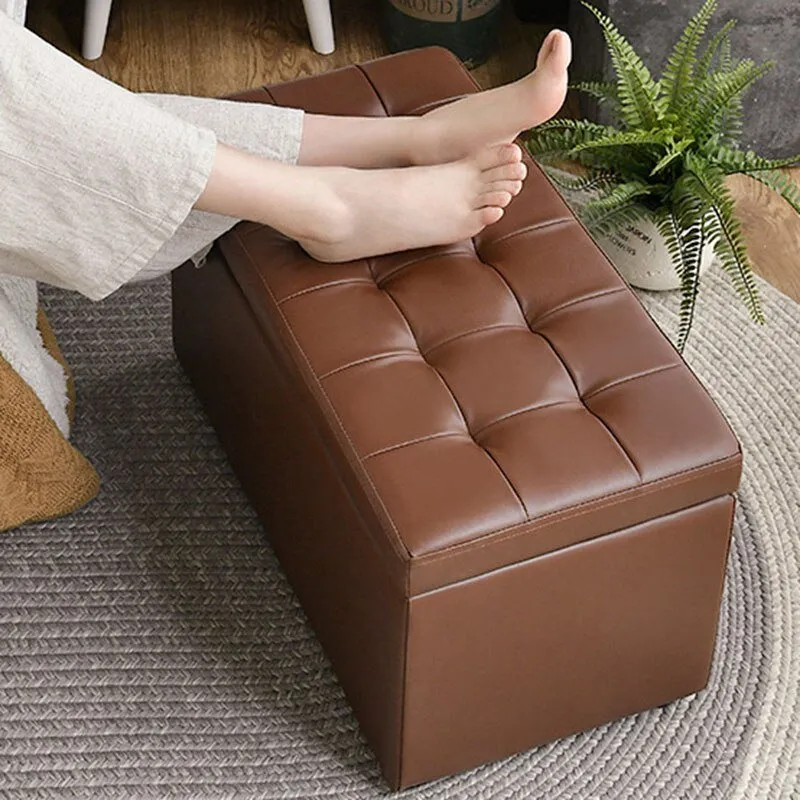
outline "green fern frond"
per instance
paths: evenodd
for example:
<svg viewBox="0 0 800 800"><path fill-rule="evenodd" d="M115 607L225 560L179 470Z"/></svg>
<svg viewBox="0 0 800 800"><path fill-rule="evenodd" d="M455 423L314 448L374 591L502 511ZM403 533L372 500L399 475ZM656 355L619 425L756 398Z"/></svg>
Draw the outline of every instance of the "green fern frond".
<svg viewBox="0 0 800 800"><path fill-rule="evenodd" d="M695 100L696 86L694 79L694 72L697 61L697 49L713 14L717 8L718 0L705 0L704 4L687 25L669 57L661 79L662 111L666 113L676 113Z"/></svg>
<svg viewBox="0 0 800 800"><path fill-rule="evenodd" d="M612 64L616 71L621 120L628 128L642 127L648 129L655 127L659 118L657 103L659 92L659 85L652 77L649 71L628 41L619 31L609 18L585 0L581 0L582 5L590 11L599 21L611 56Z"/></svg>
<svg viewBox="0 0 800 800"><path fill-rule="evenodd" d="M672 207L660 209L655 217L657 228L664 238L674 266L681 282L681 301L676 346L679 352L683 351L693 324L697 297L700 285L700 269L706 238L704 220L707 209L696 193L686 186L686 180L679 180L674 189Z"/></svg>
<svg viewBox="0 0 800 800"><path fill-rule="evenodd" d="M728 61L730 61L730 33L737 23L737 20L728 20L723 26L710 40L698 61L695 74L699 78L706 77L710 71L714 60L724 41L726 44L726 48L728 55ZM730 68L730 63L728 66L722 68L726 70Z"/></svg>
<svg viewBox="0 0 800 800"><path fill-rule="evenodd" d="M686 268L680 243L680 230L674 212L668 208L661 208L653 216L654 222L658 231L664 239L665 245L674 265L679 277L682 278Z"/></svg>
<svg viewBox="0 0 800 800"><path fill-rule="evenodd" d="M553 120L532 129L525 135L524 141L529 151L533 157L540 161L566 160L574 148L588 141L605 136L614 131L611 127L588 122L583 120Z"/></svg>
<svg viewBox="0 0 800 800"><path fill-rule="evenodd" d="M792 206L795 211L800 215L800 187L790 176L783 172L777 171L759 171L749 173L750 176L777 193L788 203Z"/></svg>
<svg viewBox="0 0 800 800"><path fill-rule="evenodd" d="M690 157L687 160L687 172L684 177L695 189L699 198L709 203L709 213L707 219L708 237L714 244L714 248L723 268L729 276L735 290L744 303L754 321L763 323L764 319L757 287L741 229L741 225L735 214L733 198L724 182L724 174L709 167L699 159Z"/></svg>
<svg viewBox="0 0 800 800"><path fill-rule="evenodd" d="M698 141L704 141L719 133L721 116L733 114L733 119L738 119L740 105L736 105L745 91L756 81L763 77L774 65L774 61L758 65L750 59L744 59L729 73L713 73L703 80L698 87L698 101L689 117L688 126Z"/></svg>
<svg viewBox="0 0 800 800"><path fill-rule="evenodd" d="M676 345L677 350L682 353L693 324L697 298L700 286L700 270L704 248L706 241L704 224L702 220L699 225L685 231L681 241L685 267L682 279L682 292L679 316L679 326Z"/></svg>
<svg viewBox="0 0 800 800"><path fill-rule="evenodd" d="M580 163L595 169L612 170L617 171L621 183L633 179L644 181L649 181L654 166L661 158L670 141L670 133L662 131L622 131L594 138L574 147L569 156Z"/></svg>
<svg viewBox="0 0 800 800"><path fill-rule="evenodd" d="M580 143L612 134L616 130L611 126L604 125L584 120L560 119L552 119L528 131L524 138L533 154L536 156L539 143L545 142L550 150L557 142L562 141L561 148L565 153Z"/></svg>
<svg viewBox="0 0 800 800"><path fill-rule="evenodd" d="M578 120L569 118L552 118L539 125L534 128L530 129L530 134L537 131L554 130L575 130L591 132L597 131L601 133L616 130L613 126L605 125L587 120L583 119Z"/></svg>
<svg viewBox="0 0 800 800"><path fill-rule="evenodd" d="M628 225L637 223L650 216L643 206L635 200L611 210L603 215L588 221L581 212L581 219L593 234L610 234L624 228Z"/></svg>
<svg viewBox="0 0 800 800"><path fill-rule="evenodd" d="M734 144L740 140L743 132L743 105L741 97L734 97L725 109L720 113L718 127L720 139L727 144Z"/></svg>
<svg viewBox="0 0 800 800"><path fill-rule="evenodd" d="M608 211L625 204L634 199L651 195L659 188L646 183L635 181L629 181L615 186L602 197L589 200L584 209L588 221L594 214L601 215Z"/></svg>
<svg viewBox="0 0 800 800"><path fill-rule="evenodd" d="M584 150L614 147L623 147L641 145L653 145L659 147L663 147L668 143L669 135L666 131L656 130L654 131L614 131L599 138L589 140L573 148L573 152L577 153Z"/></svg>
<svg viewBox="0 0 800 800"><path fill-rule="evenodd" d="M611 194L600 198L595 198L584 205L580 212L581 219L590 231L596 234L607 234L628 224L649 216L648 210L638 201L649 194L649 188L635 188L624 183L622 187L615 187Z"/></svg>
<svg viewBox="0 0 800 800"><path fill-rule="evenodd" d="M615 105L619 103L619 96L616 84L612 82L588 81L582 81L574 84L570 84L569 88L587 94L602 103L611 103Z"/></svg>
<svg viewBox="0 0 800 800"><path fill-rule="evenodd" d="M729 36L724 36L721 40L719 48L719 72L731 72L734 66L731 49L731 41Z"/></svg>
<svg viewBox="0 0 800 800"><path fill-rule="evenodd" d="M573 192L591 192L609 189L618 183L616 175L610 172L593 171L583 176L574 176L557 169L545 168L547 175L556 186L566 191Z"/></svg>
<svg viewBox="0 0 800 800"><path fill-rule="evenodd" d="M662 157L652 170L650 175L655 176L662 172L671 164L682 156L682 154L694 144L694 139L689 138L682 139L675 145L670 146L667 153Z"/></svg>
<svg viewBox="0 0 800 800"><path fill-rule="evenodd" d="M727 174L747 174L759 171L771 171L791 167L800 166L800 154L780 159L770 159L762 157L752 151L735 148L720 144L714 147L709 146L706 151L709 161L714 164Z"/></svg>

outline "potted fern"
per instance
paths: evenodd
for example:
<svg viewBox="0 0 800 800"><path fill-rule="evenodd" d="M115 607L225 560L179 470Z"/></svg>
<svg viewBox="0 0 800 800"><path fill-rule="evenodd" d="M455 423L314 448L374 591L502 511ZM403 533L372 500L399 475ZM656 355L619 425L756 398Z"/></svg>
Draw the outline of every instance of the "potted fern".
<svg viewBox="0 0 800 800"><path fill-rule="evenodd" d="M599 20L616 74L615 82L582 82L574 86L608 107L615 124L605 125L586 120L554 119L526 133L527 148L547 169L555 183L581 201L577 205L580 216L626 279L643 288L668 288L661 277L652 275L653 252L643 264L640 245L658 238L665 254L668 277L682 295L677 345L682 351L691 328L702 270L715 254L754 321L764 322L757 287L730 192L725 182L725 176L743 172L777 192L800 214L800 191L783 168L800 164L800 156L771 160L739 147L743 93L774 65L770 62L759 65L748 59L732 59L729 35L736 21L730 21L708 39L706 32L718 0L706 0L678 39L659 80L654 79L636 52L607 16L586 2L581 2ZM578 176L554 168L568 161L582 167ZM626 255L635 254L626 276Z"/></svg>

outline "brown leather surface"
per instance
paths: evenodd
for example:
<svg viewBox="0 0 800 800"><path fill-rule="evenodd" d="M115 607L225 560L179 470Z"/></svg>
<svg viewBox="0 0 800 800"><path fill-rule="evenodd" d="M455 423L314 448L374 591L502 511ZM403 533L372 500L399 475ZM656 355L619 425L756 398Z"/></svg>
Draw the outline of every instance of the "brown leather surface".
<svg viewBox="0 0 800 800"><path fill-rule="evenodd" d="M305 405L296 379L282 368L278 352L265 337L216 249L201 270L189 264L173 273L173 327L175 348L204 405L247 494L256 509L278 557L336 671L365 734L381 762L389 783L398 785L403 693L407 604L404 588L390 570L397 560L387 560L368 532L377 522L364 519L352 498L339 463L331 455L333 448Z"/></svg>
<svg viewBox="0 0 800 800"><path fill-rule="evenodd" d="M311 261L297 245L265 227L243 223L221 241L202 270L186 265L173 274L174 342L180 358L337 674L391 787L401 789L697 692L708 680L741 460L738 444L709 397L539 171L530 163L530 178L502 221L473 241L334 266ZM325 113L374 114L415 112L475 88L467 73L443 50L404 54L324 76L246 93L242 99L271 100Z"/></svg>
<svg viewBox="0 0 800 800"><path fill-rule="evenodd" d="M281 361L282 343L264 336L263 322L251 311L218 250L202 270L187 265L174 274L174 332L177 351L315 629L392 787L400 788L493 759L695 692L707 683L730 532L731 498L726 497L410 598L392 567L398 560L375 546L376 519L362 515L327 428L319 423L298 382Z"/></svg>
<svg viewBox="0 0 800 800"><path fill-rule="evenodd" d="M529 159L530 177L502 220L470 242L337 265L320 265L275 231L257 226L240 227L222 240L223 253L251 305L283 343L287 354L359 478L364 499L384 522L379 544L403 560L411 595L735 491L738 484L741 458L737 442L713 402L537 167ZM373 115L381 105L394 113L411 113L474 87L467 73L444 51L432 49L266 90L277 101L318 111Z"/></svg>
<svg viewBox="0 0 800 800"><path fill-rule="evenodd" d="M714 643L733 505L729 496L683 511L411 599L403 748L403 781L410 785L526 749L669 701L702 689L707 682Z"/></svg>

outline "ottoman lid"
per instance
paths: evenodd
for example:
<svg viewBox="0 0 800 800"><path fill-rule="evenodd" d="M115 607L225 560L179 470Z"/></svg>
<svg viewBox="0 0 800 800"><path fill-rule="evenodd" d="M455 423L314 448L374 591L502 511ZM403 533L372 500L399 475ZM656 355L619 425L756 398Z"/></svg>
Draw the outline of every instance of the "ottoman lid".
<svg viewBox="0 0 800 800"><path fill-rule="evenodd" d="M636 524L737 490L741 465L739 445L712 400L538 168L529 160L529 178L503 218L472 241L330 266L313 261L296 244L267 228L242 224L221 242L226 258L267 336L275 341L309 392L309 408L334 441L355 500L373 523L368 526L410 594L415 594ZM469 90L469 78L451 58L437 51L439 81L449 68L455 94ZM391 78L372 75L368 96L376 94L392 95Z"/></svg>

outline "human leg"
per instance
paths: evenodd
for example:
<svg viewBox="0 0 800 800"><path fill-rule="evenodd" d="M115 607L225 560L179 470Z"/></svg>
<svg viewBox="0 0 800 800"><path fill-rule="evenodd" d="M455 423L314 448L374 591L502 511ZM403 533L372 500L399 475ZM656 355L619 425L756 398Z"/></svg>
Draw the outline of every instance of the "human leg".
<svg viewBox="0 0 800 800"><path fill-rule="evenodd" d="M568 34L553 30L545 40L538 54L536 69L521 79L504 86L470 95L419 117L357 118L306 114L297 163L315 166L335 165L362 168L376 168L445 163L464 158L484 147L512 141L522 131L540 124L554 115L564 102L567 86L567 69L571 59L571 44Z"/></svg>
<svg viewBox="0 0 800 800"><path fill-rule="evenodd" d="M468 158L440 165L379 170L286 165L249 155L220 144L208 183L196 204L197 209L264 223L299 241L308 252L322 261L342 261L406 249L449 243L475 235L487 225L497 221L512 198L520 190L525 171L519 147L513 143L483 149Z"/></svg>
<svg viewBox="0 0 800 800"><path fill-rule="evenodd" d="M566 33L552 30L540 49L535 70L516 82L463 98L419 117L359 117L301 114L297 111L259 103L244 103L171 95L142 95L149 101L185 120L214 130L219 140L239 149L285 162L313 166L340 166L364 169L445 163L463 158L486 146L512 141L521 131L539 124L554 115L562 105L566 91L567 69L571 56L571 43Z"/></svg>
<svg viewBox="0 0 800 800"><path fill-rule="evenodd" d="M554 30L540 48L536 70L515 83L463 98L421 117L341 117L309 114L259 103L243 103L170 95L144 95L147 100L187 121L213 129L220 141L241 150L285 163L319 167L330 166L349 167L362 170L436 164L467 159L487 146L512 141L521 130L538 124L556 113L564 98L571 47L568 35ZM136 278L145 280L167 272L203 250L237 222L234 212L206 213L195 210ZM368 176L352 173L337 176L336 190L343 190L345 183L358 197L368 183L378 190L397 176ZM281 207L279 227L299 230L318 257L332 256L331 241L319 246L319 230L306 231L303 220L284 220L285 207ZM523 165L515 164L503 189L510 197L517 193L526 174ZM389 239L398 236L400 228L409 248L422 234L415 225L399 226L395 217ZM427 180L420 175L403 175L405 185L424 187ZM424 202L411 201L400 219L408 219L408 207L425 207ZM391 204L387 195L377 204L383 214ZM358 239L361 246L373 239L360 233ZM478 213L481 218L495 217L496 211ZM335 252L353 252L340 243ZM314 219L321 220L327 215L317 212ZM355 212L362 221L366 215ZM454 177L463 170L452 170ZM382 194L397 196L388 190ZM442 235L447 225L439 227Z"/></svg>

